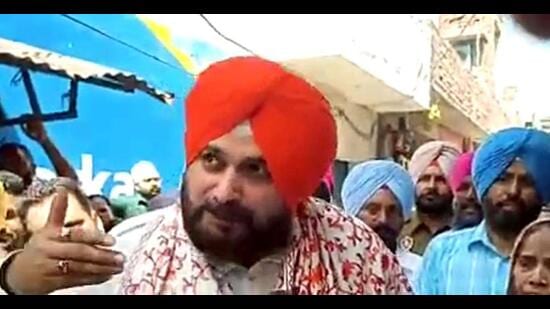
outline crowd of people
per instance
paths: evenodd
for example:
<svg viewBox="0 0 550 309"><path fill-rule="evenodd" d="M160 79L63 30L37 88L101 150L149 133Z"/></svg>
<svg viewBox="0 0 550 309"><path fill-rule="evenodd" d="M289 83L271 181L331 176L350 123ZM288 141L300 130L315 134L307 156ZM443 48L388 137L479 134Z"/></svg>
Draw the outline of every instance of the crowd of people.
<svg viewBox="0 0 550 309"><path fill-rule="evenodd" d="M147 161L141 161L134 165L131 171L131 175L134 182L134 195L110 198L97 191L86 192L78 180L77 174L73 168L63 156L49 136L42 122L36 118L22 126L23 131L30 139L39 143L47 155L56 171L57 177L53 179L44 179L37 176L35 163L32 154L25 145L18 143L5 143L0 146L0 182L2 186L2 198L4 202L0 204L0 246L3 256L11 251L22 248L33 233L44 227L55 194L61 189L68 192L69 201L65 221L67 227L76 226L108 232L115 226L124 220L177 202L177 198L171 194L161 194L162 180L159 173L153 164Z"/></svg>
<svg viewBox="0 0 550 309"><path fill-rule="evenodd" d="M337 147L336 125L325 97L314 86L277 64L257 57L235 57L213 64L201 74L186 100L186 170L178 193L161 196L161 177L146 164L132 172L137 195L111 200L100 194L87 196L81 189L75 173L50 140L40 122L29 123L26 132L43 146L60 178L48 183L37 179L31 153L18 143L0 146L0 206L4 257L0 265L0 289L7 294L412 294L435 295L458 294L550 294L550 244L543 234L550 225L545 205L550 202L550 190L547 181L550 170L550 134L527 128L509 128L490 135L475 152L462 153L456 146L444 141L431 141L417 148L407 170L390 160L371 160L355 165L342 184L342 205L332 204L335 187L331 175Z"/></svg>

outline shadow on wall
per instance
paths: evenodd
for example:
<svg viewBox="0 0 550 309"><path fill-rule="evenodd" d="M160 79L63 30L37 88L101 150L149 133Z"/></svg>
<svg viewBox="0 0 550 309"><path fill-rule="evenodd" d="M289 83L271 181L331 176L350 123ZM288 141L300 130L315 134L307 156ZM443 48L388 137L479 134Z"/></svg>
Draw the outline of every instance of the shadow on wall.
<svg viewBox="0 0 550 309"><path fill-rule="evenodd" d="M335 186L333 196L334 200L334 204L342 208L342 204L341 193L342 185L345 179L351 168L352 163L344 161L336 160L333 165L334 169L334 178Z"/></svg>

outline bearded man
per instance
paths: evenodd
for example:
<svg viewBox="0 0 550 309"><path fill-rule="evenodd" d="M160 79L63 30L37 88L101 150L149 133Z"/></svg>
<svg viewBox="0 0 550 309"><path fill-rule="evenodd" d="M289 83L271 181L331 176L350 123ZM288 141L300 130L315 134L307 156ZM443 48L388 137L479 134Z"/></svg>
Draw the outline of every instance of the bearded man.
<svg viewBox="0 0 550 309"><path fill-rule="evenodd" d="M50 293L59 289L93 284L106 283L72 290L78 294L151 294L155 295L178 294L409 294L410 286L395 257L373 231L357 219L345 215L340 209L325 202L310 198L336 156L336 127L328 103L321 93L305 81L277 64L257 57L237 57L214 64L201 74L186 100L186 170L180 204L132 218L115 227L109 236L62 228L65 203L64 193L59 195L47 227L32 239L24 250L7 258L0 266L0 283L5 291L14 294ZM117 242L112 251L105 248Z"/></svg>

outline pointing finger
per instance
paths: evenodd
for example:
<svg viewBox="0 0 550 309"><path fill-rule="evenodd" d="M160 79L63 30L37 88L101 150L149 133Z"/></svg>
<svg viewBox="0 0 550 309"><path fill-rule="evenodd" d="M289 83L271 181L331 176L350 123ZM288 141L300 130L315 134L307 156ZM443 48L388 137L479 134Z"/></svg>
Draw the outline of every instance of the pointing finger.
<svg viewBox="0 0 550 309"><path fill-rule="evenodd" d="M59 230L63 227L67 208L68 202L68 195L66 189L62 188L59 188L53 201L50 210L46 226L54 229Z"/></svg>

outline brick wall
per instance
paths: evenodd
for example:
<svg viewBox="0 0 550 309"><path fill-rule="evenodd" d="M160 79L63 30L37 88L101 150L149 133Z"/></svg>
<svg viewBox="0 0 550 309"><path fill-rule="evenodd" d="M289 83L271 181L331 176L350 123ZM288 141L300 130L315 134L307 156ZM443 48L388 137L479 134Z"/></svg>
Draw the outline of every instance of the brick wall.
<svg viewBox="0 0 550 309"><path fill-rule="evenodd" d="M450 43L442 37L438 30L434 26L432 41L432 87L451 105L468 117L477 125L487 132L491 131L495 128L499 128L509 122L507 117L498 104L494 91L485 84L479 81L472 72L464 68L459 56ZM448 34L453 32L447 31Z"/></svg>

